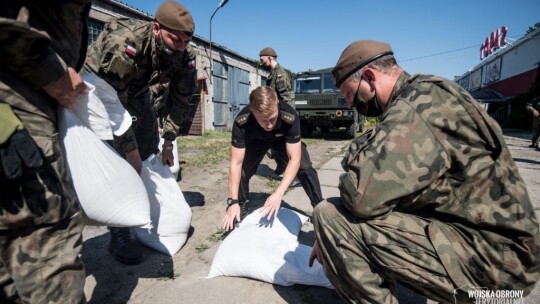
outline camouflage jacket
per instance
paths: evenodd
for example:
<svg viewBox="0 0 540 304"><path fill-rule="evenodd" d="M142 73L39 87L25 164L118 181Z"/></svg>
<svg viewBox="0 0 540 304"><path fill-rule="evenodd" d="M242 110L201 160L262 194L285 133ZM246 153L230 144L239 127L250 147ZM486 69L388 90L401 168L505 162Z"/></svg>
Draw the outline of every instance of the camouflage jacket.
<svg viewBox="0 0 540 304"><path fill-rule="evenodd" d="M91 4L91 0L58 1L50 2L37 0L29 1L12 1L0 0L0 31L1 35L0 52L0 82L18 92L38 95L38 98L26 98L24 104L20 98L11 99L6 96L9 90L2 88L0 92L0 99L8 103L13 107L48 118L55 122L57 121L57 103L38 89L57 80L66 73L68 66L78 70L82 67L87 45L87 31L86 20ZM27 9L27 14L20 10L23 6Z"/></svg>
<svg viewBox="0 0 540 304"><path fill-rule="evenodd" d="M266 82L266 86L273 88L276 92L278 99L284 101L292 107L295 108L295 96L292 84L292 80L288 72L278 64L271 70Z"/></svg>
<svg viewBox="0 0 540 304"><path fill-rule="evenodd" d="M136 97L149 92L150 87L159 84L167 84L167 100L159 99L154 108L163 114L163 138L174 141L177 136L189 110L191 100L196 88L196 70L195 65L196 55L191 46L173 58L165 59L157 54L154 36L152 32L153 22L133 20L126 18L117 18L111 20L97 39L89 48L85 66L85 72L93 72L105 80L116 89L121 101L126 104ZM132 138L132 135L126 134L125 137ZM147 130L151 133L155 130Z"/></svg>
<svg viewBox="0 0 540 304"><path fill-rule="evenodd" d="M411 76L404 72L395 84L387 110L381 117L381 122L373 130L353 141L342 164L346 172L340 176L339 186L341 199L349 211L359 218L368 219L383 218L392 211L416 215L432 221L428 234L452 279L459 285L462 269L478 270L477 265L482 264L484 271L505 271L516 274L520 268L532 274L533 279L538 279L540 261L539 234L538 223L524 183L504 141L502 131L498 125L463 88L453 82L435 76L423 75ZM509 255L517 255L521 265L510 265L503 260ZM459 247L460 242L468 243L466 248L475 248L476 253L466 252ZM472 256L483 261L478 263L471 262Z"/></svg>

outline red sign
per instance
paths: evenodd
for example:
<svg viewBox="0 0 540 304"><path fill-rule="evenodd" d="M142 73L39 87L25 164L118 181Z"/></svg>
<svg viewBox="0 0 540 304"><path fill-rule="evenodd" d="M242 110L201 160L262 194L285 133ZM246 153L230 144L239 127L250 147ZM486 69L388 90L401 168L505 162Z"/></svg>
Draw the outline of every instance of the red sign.
<svg viewBox="0 0 540 304"><path fill-rule="evenodd" d="M506 44L507 27L503 26L490 34L485 40L485 42L481 45L480 52L480 60L484 59L496 50Z"/></svg>

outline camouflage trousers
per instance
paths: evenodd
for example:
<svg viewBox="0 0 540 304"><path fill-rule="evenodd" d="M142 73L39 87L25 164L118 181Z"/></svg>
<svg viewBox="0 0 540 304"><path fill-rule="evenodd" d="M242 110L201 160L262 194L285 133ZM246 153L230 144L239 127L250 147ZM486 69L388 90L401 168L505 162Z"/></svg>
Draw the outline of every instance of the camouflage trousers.
<svg viewBox="0 0 540 304"><path fill-rule="evenodd" d="M81 249L83 224L79 204L70 180L59 141L57 127L56 106L41 95L38 91L27 88L20 88L16 91L4 82L0 80L0 98L11 106L40 149L44 160L43 166L33 172L24 172L23 179L16 181L1 181L0 212L0 303L9 303L13 301L21 301L27 303L85 303L84 292L85 273L84 266L78 255Z"/></svg>
<svg viewBox="0 0 540 304"><path fill-rule="evenodd" d="M20 300L24 303L86 303L84 292L85 273L84 266L78 255L82 245L82 231L83 225L81 213L77 213L72 217L67 218L54 225L31 226L24 229L10 230L5 230L0 233L0 303L16 303Z"/></svg>
<svg viewBox="0 0 540 304"><path fill-rule="evenodd" d="M445 303L466 303L471 301L464 291L454 295L455 286L452 282L427 235L427 227L430 221L411 215L394 212L384 219L367 221L353 216L337 199L336 202L323 201L314 210L314 226L317 240L323 255L323 264L327 276L338 292L343 298L352 303L397 303L394 281L428 298Z"/></svg>

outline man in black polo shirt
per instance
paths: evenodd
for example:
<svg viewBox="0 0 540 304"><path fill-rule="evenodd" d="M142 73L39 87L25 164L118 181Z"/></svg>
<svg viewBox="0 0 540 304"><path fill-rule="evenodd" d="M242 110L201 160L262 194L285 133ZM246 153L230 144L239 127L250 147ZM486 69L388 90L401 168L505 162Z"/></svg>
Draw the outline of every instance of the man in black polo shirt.
<svg viewBox="0 0 540 304"><path fill-rule="evenodd" d="M239 222L248 212L249 180L256 172L258 166L270 147L288 161L283 177L274 193L268 197L262 209L262 217L267 216L269 219L277 214L285 193L296 175L314 207L323 199L317 173L313 167L305 145L301 142L300 131L300 123L296 111L285 102L279 102L275 91L269 87L259 87L251 92L249 99L249 106L245 107L236 117L232 130L231 157L229 173L229 197L227 201L227 209L222 221L222 225L225 230L233 229L235 219Z"/></svg>

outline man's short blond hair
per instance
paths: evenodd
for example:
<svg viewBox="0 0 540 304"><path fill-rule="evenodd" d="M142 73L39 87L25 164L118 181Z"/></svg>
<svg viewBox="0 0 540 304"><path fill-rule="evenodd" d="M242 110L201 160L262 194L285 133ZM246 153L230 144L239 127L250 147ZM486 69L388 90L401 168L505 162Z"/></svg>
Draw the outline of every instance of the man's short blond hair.
<svg viewBox="0 0 540 304"><path fill-rule="evenodd" d="M250 93L249 100L249 105L251 109L255 110L263 115L268 115L272 113L272 111L277 104L278 100L277 95L273 89L269 87L265 86L259 86Z"/></svg>

